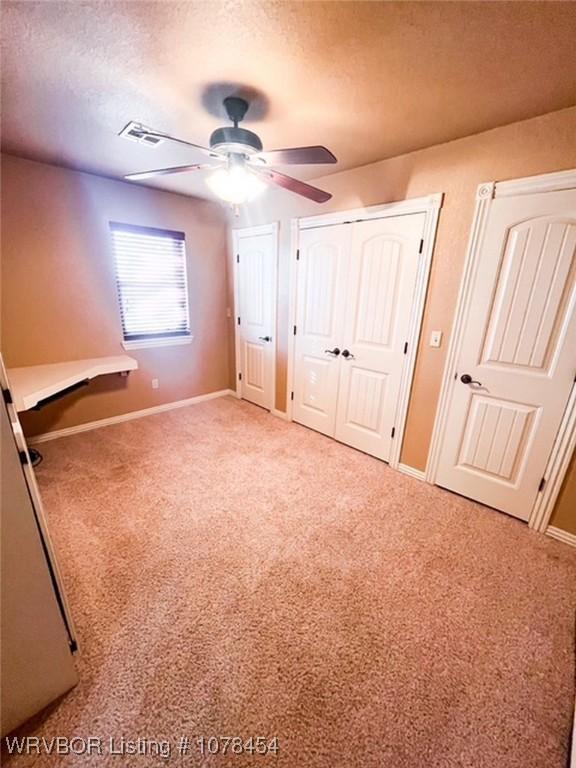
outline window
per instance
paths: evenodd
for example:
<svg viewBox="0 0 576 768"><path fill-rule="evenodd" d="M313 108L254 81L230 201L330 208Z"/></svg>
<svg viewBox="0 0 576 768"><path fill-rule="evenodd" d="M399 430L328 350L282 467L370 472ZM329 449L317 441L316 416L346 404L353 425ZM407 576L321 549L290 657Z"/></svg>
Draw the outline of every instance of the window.
<svg viewBox="0 0 576 768"><path fill-rule="evenodd" d="M190 332L186 266L185 237L183 233L160 229L111 222L110 227L115 263L118 295L122 324L124 344L126 348L166 344L185 343L191 340Z"/></svg>

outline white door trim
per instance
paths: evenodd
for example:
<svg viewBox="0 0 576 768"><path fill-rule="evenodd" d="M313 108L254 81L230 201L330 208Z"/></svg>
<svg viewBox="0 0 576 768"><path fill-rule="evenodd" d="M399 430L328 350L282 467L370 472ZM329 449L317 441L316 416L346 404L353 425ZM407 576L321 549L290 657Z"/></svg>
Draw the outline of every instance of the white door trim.
<svg viewBox="0 0 576 768"><path fill-rule="evenodd" d="M567 470L572 456L576 448L576 384L572 390L562 422L546 467L545 474L546 481L543 491L538 496L528 522L530 527L540 532L546 531Z"/></svg>
<svg viewBox="0 0 576 768"><path fill-rule="evenodd" d="M563 190L576 188L576 169L501 182L488 182L480 184L477 189L475 210L466 253L463 276L458 296L453 327L449 344L426 470L426 481L435 483L437 473L441 447L448 416L448 410L454 383L454 373L461 348L464 328L470 300L473 278L480 255L481 246L492 200L499 197ZM546 481L543 492L538 495L528 521L528 526L542 532L546 529L572 453L576 444L576 388L573 389L560 429L548 462L545 475Z"/></svg>
<svg viewBox="0 0 576 768"><path fill-rule="evenodd" d="M294 219L298 224L298 228L302 229L368 220L413 213L425 213L432 209L438 211L442 207L443 193L438 193L427 196L383 204L379 204L367 207L335 212L308 217Z"/></svg>
<svg viewBox="0 0 576 768"><path fill-rule="evenodd" d="M325 214L317 216L292 219L291 224L289 322L286 412L290 421L293 417L291 394L294 388L294 365L295 345L293 329L296 324L297 300L297 261L299 230L304 229L419 213L426 214L423 236L424 244L417 277L414 300L411 310L407 353L404 365L397 409L396 423L396 433L391 452L389 466L398 469L416 357L422 323L423 313L440 210L442 205L443 193L436 193L429 196L351 210Z"/></svg>
<svg viewBox="0 0 576 768"><path fill-rule="evenodd" d="M273 261L273 283L274 289L272 299L272 314L274 321L272 344L272 358L274 362L272 370L272 390L273 394L271 412L275 412L276 396L277 341L277 312L278 278L279 230L279 221L259 226L238 228L232 230L234 300L235 356L235 392L237 398L241 399L241 389L239 377L240 371L239 367L241 359L240 348L240 331L238 322L239 304L238 265L237 257L238 253L238 237L240 233L250 236L254 235L273 234L275 244L275 257Z"/></svg>

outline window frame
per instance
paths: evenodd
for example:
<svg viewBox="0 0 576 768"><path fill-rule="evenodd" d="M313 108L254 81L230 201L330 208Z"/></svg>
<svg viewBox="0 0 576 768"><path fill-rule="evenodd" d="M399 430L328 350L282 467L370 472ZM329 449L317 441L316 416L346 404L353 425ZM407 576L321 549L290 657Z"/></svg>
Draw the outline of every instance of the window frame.
<svg viewBox="0 0 576 768"><path fill-rule="evenodd" d="M125 350L170 346L185 345L190 344L195 336L191 333L190 316L190 301L188 281L188 263L185 233L168 229L109 220L108 225L108 233L112 255L116 288L116 298L121 328L122 339L121 344ZM142 338L125 338L124 315L121 290L118 272L118 262L114 239L114 231L120 231L142 235L170 237L183 243L184 268L183 273L187 320L187 331L169 331L151 336L142 335Z"/></svg>

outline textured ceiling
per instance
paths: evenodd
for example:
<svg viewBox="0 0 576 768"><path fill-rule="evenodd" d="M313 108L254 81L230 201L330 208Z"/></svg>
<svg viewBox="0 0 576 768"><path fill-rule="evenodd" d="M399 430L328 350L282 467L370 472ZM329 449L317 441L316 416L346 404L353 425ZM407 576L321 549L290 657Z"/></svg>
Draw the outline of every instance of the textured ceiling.
<svg viewBox="0 0 576 768"><path fill-rule="evenodd" d="M337 166L291 170L302 179L346 169L573 105L576 101L576 2L218 2L120 2L49 2L2 2L3 92L2 148L7 152L112 176L201 159L191 150L163 146L151 150L116 136L130 119L203 145L223 119L215 116L220 98L235 89L221 83L240 83L258 94L245 126L259 132L267 148L323 143L340 158ZM160 179L154 185L186 193L208 196L201 173Z"/></svg>

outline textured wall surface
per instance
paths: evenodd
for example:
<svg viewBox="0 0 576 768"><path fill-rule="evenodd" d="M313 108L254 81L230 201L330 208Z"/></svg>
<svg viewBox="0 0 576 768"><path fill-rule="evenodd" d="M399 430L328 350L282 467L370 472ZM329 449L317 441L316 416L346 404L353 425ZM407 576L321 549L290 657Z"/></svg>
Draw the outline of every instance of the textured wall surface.
<svg viewBox="0 0 576 768"><path fill-rule="evenodd" d="M576 454L573 454L569 467L551 519L550 525L557 527L576 535Z"/></svg>
<svg viewBox="0 0 576 768"><path fill-rule="evenodd" d="M194 341L191 346L137 351L141 369L125 381L111 376L94 381L88 390L24 418L28 433L42 432L227 387L233 383L233 325L225 316L230 297L226 226L221 209L209 203L4 156L3 161L3 349L8 364L13 366L119 353L121 335L107 232L107 218L186 230ZM425 465L478 183L576 167L576 112L574 108L329 177L316 182L333 192L335 198L320 210L285 193L270 193L256 202L234 226L281 221L276 407L285 410L289 272L289 219L329 210L340 210L440 192L445 193L433 263L402 458L403 462L422 470ZM576 532L573 493L564 491L552 524ZM432 329L445 332L441 349L430 348L427 343ZM161 378L161 389L151 391L150 378ZM572 488L573 467L565 483Z"/></svg>
<svg viewBox="0 0 576 768"><path fill-rule="evenodd" d="M290 224L291 218L402 200L442 192L445 196L439 223L402 455L402 462L419 469L425 468L451 328L474 209L476 189L481 182L515 178L576 167L576 107L417 152L315 180L316 184L332 193L334 198L322 207L282 192L268 194L245 211L242 226L280 221L281 240L279 282L277 382L276 407L286 409L286 374L288 327ZM431 330L442 330L444 335L441 348L433 348L428 345Z"/></svg>
<svg viewBox="0 0 576 768"><path fill-rule="evenodd" d="M192 344L130 351L141 367L126 379L115 375L97 378L86 388L39 411L23 414L23 422L29 434L57 429L226 388L230 386L229 340L232 326L225 313L230 301L227 268L227 227L221 207L212 203L3 155L2 160L2 348L7 368L124 353L108 225L110 220L184 231L186 239ZM160 389L151 388L151 378L159 378Z"/></svg>

